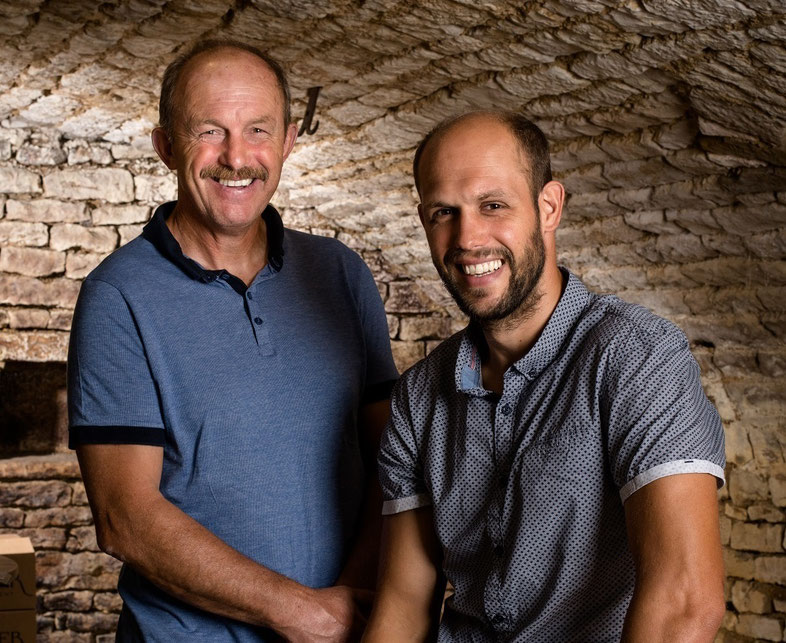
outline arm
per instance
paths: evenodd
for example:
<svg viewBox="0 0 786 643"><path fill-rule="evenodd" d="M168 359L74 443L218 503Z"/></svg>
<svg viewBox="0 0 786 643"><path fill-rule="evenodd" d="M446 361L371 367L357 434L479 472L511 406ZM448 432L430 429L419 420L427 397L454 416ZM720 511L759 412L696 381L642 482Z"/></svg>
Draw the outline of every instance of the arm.
<svg viewBox="0 0 786 643"><path fill-rule="evenodd" d="M269 626L291 641L345 641L352 620L353 605L348 588L310 589L264 567L239 553L165 499L159 491L164 449L159 447L134 445L88 444L78 447L77 452L95 522L98 542L102 550L132 566L152 582L174 596L204 610L257 625Z"/></svg>
<svg viewBox="0 0 786 643"><path fill-rule="evenodd" d="M379 589L370 621L363 640L368 643L395 643L399 641L418 641L435 640L445 582L440 570L440 545L433 529L432 507L423 507L388 516L384 519L382 560Z"/></svg>
<svg viewBox="0 0 786 643"><path fill-rule="evenodd" d="M716 478L706 474L677 474L655 480L634 493L625 504L625 511L629 543L635 563L636 579L633 598L626 617L622 639L623 643L692 642L712 642L720 625L724 611L724 574L720 541L716 485Z"/></svg>
<svg viewBox="0 0 786 643"><path fill-rule="evenodd" d="M347 562L336 584L362 589L373 590L375 586L378 566L382 523L381 511L382 505L382 494L378 479L377 468L377 456L379 449L381 435L390 414L390 403L388 398L361 406L359 417L359 430L362 455L366 469L366 493L357 537Z"/></svg>

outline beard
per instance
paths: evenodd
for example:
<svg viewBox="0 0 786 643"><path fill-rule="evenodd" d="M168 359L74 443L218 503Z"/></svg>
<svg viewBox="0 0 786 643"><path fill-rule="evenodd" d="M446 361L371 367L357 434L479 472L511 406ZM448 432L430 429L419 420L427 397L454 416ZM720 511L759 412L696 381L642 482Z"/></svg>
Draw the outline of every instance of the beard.
<svg viewBox="0 0 786 643"><path fill-rule="evenodd" d="M507 248L501 247L492 251L488 250L481 255L454 250L447 251L443 263L434 263L445 286L461 310L469 317L470 321L485 327L492 327L514 325L531 317L534 313L542 294L537 288L545 265L545 248L538 224L525 248L520 262L516 260ZM485 288L476 288L462 289L457 280L446 267L461 256L471 256L476 259L485 256L501 256L509 268L511 274L507 288L499 300L488 308L483 309L475 302L485 294Z"/></svg>

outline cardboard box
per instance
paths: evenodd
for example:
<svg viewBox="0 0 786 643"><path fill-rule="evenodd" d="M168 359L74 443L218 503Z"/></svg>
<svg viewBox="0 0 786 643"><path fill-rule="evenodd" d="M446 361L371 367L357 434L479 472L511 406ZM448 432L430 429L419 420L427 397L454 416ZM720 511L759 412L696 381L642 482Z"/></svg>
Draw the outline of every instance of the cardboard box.
<svg viewBox="0 0 786 643"><path fill-rule="evenodd" d="M36 643L36 614L35 610L6 610L0 612L0 643Z"/></svg>
<svg viewBox="0 0 786 643"><path fill-rule="evenodd" d="M6 617L4 611L35 610L36 604L36 581L34 552L30 539L10 534L2 534L0 538L0 622L5 621ZM0 643L4 643L1 638Z"/></svg>

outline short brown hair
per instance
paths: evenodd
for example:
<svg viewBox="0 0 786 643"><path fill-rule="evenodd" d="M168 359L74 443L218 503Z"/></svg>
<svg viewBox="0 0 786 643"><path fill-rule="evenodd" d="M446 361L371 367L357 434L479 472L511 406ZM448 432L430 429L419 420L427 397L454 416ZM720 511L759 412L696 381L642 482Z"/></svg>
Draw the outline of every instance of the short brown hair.
<svg viewBox="0 0 786 643"><path fill-rule="evenodd" d="M436 137L449 130L452 126L465 119L475 116L487 116L495 119L507 126L516 139L519 145L527 164L526 170L528 175L532 197L536 207L539 194L542 189L552 178L549 153L549 145L545 136L538 126L517 112L498 110L477 110L464 113L445 119L428 132L419 144L415 153L413 164L413 172L416 189L420 195L419 166L424 151L428 144Z"/></svg>
<svg viewBox="0 0 786 643"><path fill-rule="evenodd" d="M226 48L238 49L248 52L262 60L275 75L283 100L283 114L285 128L291 122L290 91L286 75L281 65L274 59L256 47L240 41L228 39L210 39L197 42L168 65L163 76L159 106L159 125L171 139L174 131L175 90L183 69L189 61L201 53Z"/></svg>

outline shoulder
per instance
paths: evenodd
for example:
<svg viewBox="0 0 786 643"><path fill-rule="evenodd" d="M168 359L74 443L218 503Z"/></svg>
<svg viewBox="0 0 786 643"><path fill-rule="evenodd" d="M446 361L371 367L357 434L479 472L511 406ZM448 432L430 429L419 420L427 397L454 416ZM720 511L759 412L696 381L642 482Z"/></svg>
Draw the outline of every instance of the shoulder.
<svg viewBox="0 0 786 643"><path fill-rule="evenodd" d="M150 242L140 236L110 254L95 268L88 275L85 280L86 284L93 282L103 282L111 285L120 290L144 279L150 270L156 270L156 263L160 256Z"/></svg>
<svg viewBox="0 0 786 643"><path fill-rule="evenodd" d="M299 255L305 252L320 258L340 259L351 263L356 262L362 264L362 260L359 255L336 238L317 235L291 229L286 227L284 231L285 247L285 255L294 253Z"/></svg>
<svg viewBox="0 0 786 643"><path fill-rule="evenodd" d="M589 335L604 346L629 349L639 347L651 350L664 343L687 347L688 343L686 336L674 323L655 314L642 306L630 303L612 295L594 295L583 316L583 321L589 324Z"/></svg>
<svg viewBox="0 0 786 643"><path fill-rule="evenodd" d="M396 393L405 394L410 398L414 396L425 397L439 395L443 388L449 388L455 390L455 371L459 350L467 329L458 332L438 345L429 355L417 362L403 373L396 385Z"/></svg>

